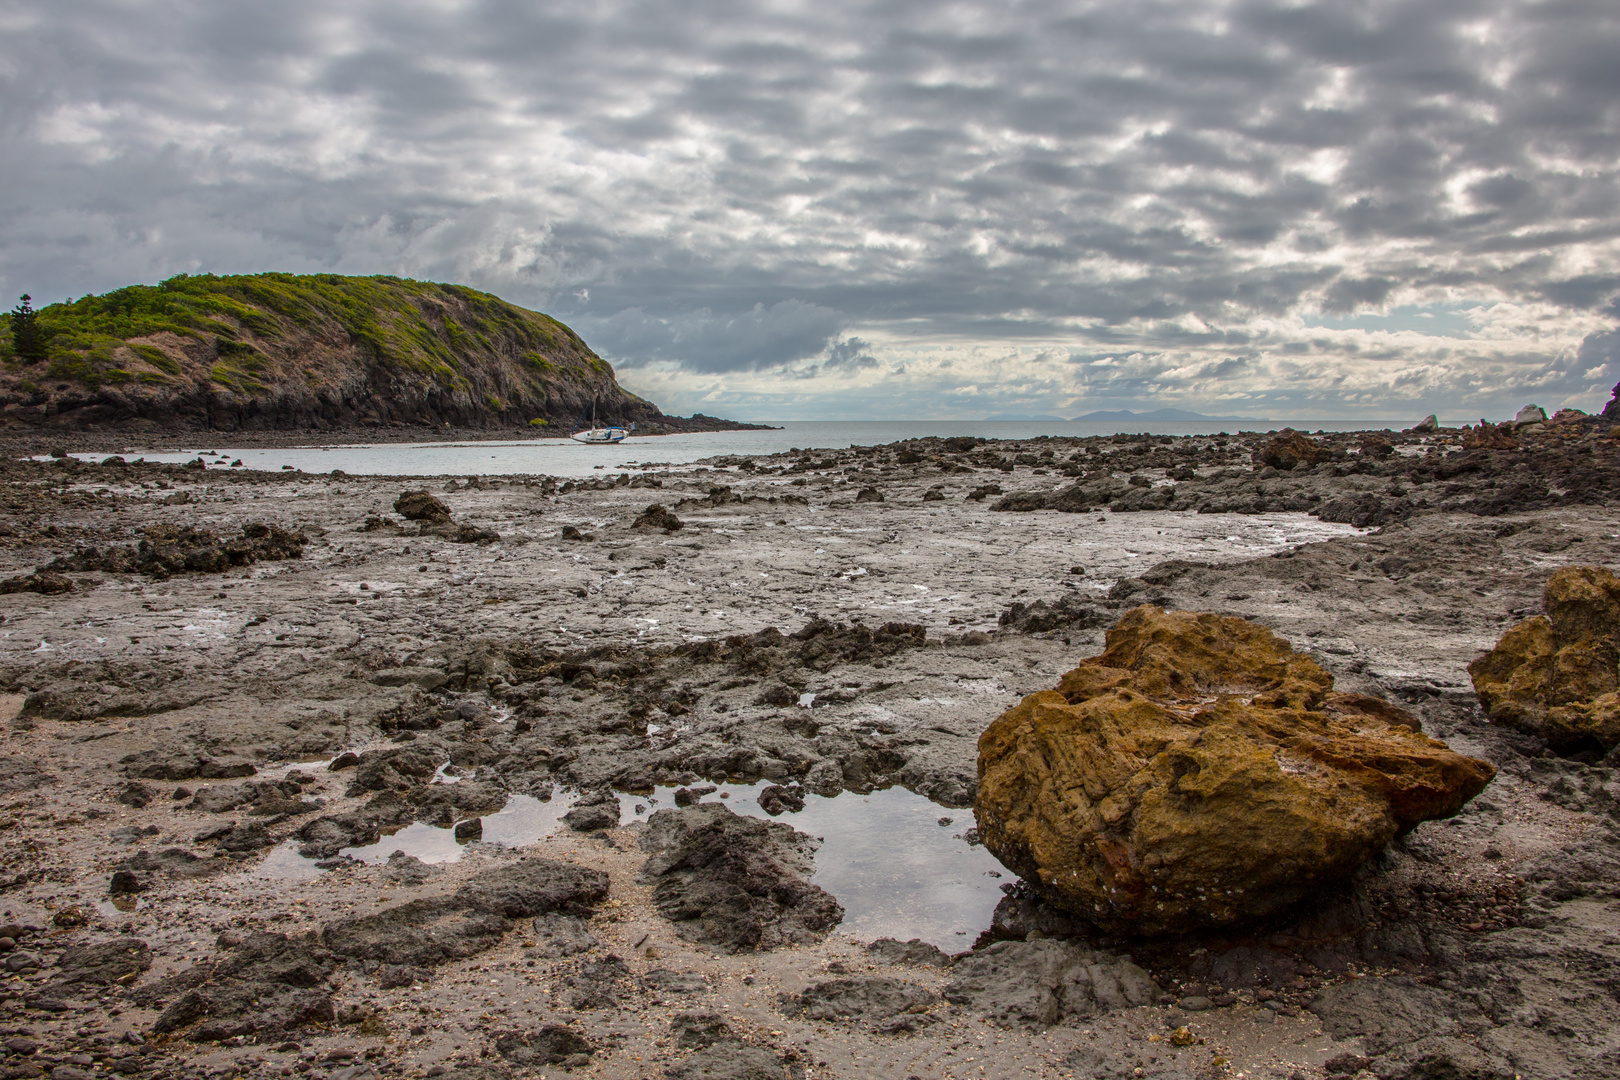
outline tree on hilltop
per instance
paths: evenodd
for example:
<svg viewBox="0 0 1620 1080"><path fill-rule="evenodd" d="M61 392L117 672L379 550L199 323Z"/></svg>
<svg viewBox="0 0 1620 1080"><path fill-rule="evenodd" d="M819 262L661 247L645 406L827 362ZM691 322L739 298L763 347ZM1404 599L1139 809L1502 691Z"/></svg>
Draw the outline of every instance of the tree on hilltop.
<svg viewBox="0 0 1620 1080"><path fill-rule="evenodd" d="M46 335L38 322L38 314L31 306L31 297L27 294L20 296L20 303L7 314L11 325L13 348L19 358L29 362L43 361L47 358Z"/></svg>

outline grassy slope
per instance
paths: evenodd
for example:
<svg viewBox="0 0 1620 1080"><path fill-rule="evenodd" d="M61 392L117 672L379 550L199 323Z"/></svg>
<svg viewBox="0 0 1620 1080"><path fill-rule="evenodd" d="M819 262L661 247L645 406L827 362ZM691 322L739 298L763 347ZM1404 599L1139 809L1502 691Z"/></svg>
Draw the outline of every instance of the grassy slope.
<svg viewBox="0 0 1620 1080"><path fill-rule="evenodd" d="M50 357L43 363L23 364L13 355L8 334L0 334L3 380L12 397L46 395L145 402L208 391L211 398L350 401L358 394L397 400L395 414L429 401L460 413L484 413L510 423L571 412L594 395L631 413L656 413L656 408L618 388L611 369L568 326L471 288L395 278L266 273L226 277L181 275L154 286L133 286L40 309L40 325L50 336Z"/></svg>

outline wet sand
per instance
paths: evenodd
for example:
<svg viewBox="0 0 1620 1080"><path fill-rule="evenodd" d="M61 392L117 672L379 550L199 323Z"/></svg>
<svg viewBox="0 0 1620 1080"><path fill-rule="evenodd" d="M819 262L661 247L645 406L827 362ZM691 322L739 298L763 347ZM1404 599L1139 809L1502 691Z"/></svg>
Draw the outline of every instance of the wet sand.
<svg viewBox="0 0 1620 1080"><path fill-rule="evenodd" d="M304 530L303 557L159 579L132 573L68 572L72 593L0 595L0 676L7 691L0 913L42 963L1 985L0 1022L39 1048L7 1059L17 1077L64 1067L134 1076L423 1074L438 1066L560 1076L562 1066L512 1066L495 1047L498 1032L567 1022L596 1047L573 1075L650 1078L691 1058L669 1025L676 1012L717 1012L740 1043L767 1048L789 1076L1321 1076L1324 1063L1378 1043L1315 1002L1325 988L1372 975L1447 997L1446 1029L1533 1075L1601 1075L1615 1054L1594 972L1567 974L1569 949L1618 960L1610 874L1537 900L1547 870L1613 835L1613 768L1599 761L1567 761L1481 719L1464 666L1539 602L1544 579L1558 565L1617 562L1620 509L1583 502L1484 515L1431 503L1362 528L1293 510L994 511L998 498L1067 484L1043 441L991 447L1009 468L962 456L834 451L631 474L585 484L512 476L446 491L446 481L11 464L0 577L19 575L88 544L135 543L149 526L182 523L228 536L253 520ZM1154 1002L1043 1028L997 1027L979 1010L935 997L912 1033L879 1033L874 1017L796 1019L778 998L833 977L891 976L938 995L948 969L878 963L864 948L874 937L919 934L910 905L873 905L817 943L728 956L680 937L641 882L643 820L680 786L728 782L739 804L764 783L800 783L859 839L862 798L891 789L934 801L942 883L988 856L969 844L976 736L995 715L1100 649L1106 625L1142 601L1241 615L1267 624L1332 670L1342 688L1394 696L1420 715L1428 732L1499 765L1499 779L1457 820L1425 824L1323 910L1362 905L1303 945L1276 944L1322 911L1245 936L1090 944L1135 957L1164 991ZM588 922L598 947L574 957L544 957L523 925L477 956L436 966L427 981L383 989L376 965L340 964L330 981L338 1022L219 1045L151 1034L167 977L215 960L250 930L297 933L422 897L447 896L481 873L535 855L606 871L611 892ZM329 870L297 853L310 822L360 810L373 796L325 765L342 752L417 747L451 767L439 777L485 787L484 838L456 845L451 820L411 825L425 869L404 875L386 861L391 836L356 836ZM1266 476L1244 460L1253 446L1202 440L1207 456L1131 467L1150 492L1188 464L1211 492L1258 482L1307 507L1350 493L1413 503L1400 484L1365 473ZM49 990L65 947L129 936L151 945L152 968L125 984ZM197 776L197 761L251 764L258 782L299 774L306 809L210 811L201 794L244 778ZM145 892L110 898L108 879L136 853L173 847L219 863L194 879L155 871ZM459 543L400 519L391 506L405 488L423 486L497 543ZM577 833L556 819L582 795L611 788L622 792L621 825ZM582 967L613 954L625 965L591 1008L569 1004ZM196 838L230 822L262 824L268 843L229 853ZM1079 615L1052 629L1021 628L1012 606L1041 600ZM675 533L631 525L655 501L685 523ZM1285 981L1271 958L1211 963L1262 946L1298 961ZM1419 942L1381 959L1368 951L1397 927ZM696 975L685 993L658 989L654 970ZM1029 935L1005 909L984 939ZM985 902L976 883L942 904L956 912ZM501 843L500 811L527 813ZM127 805L132 781L148 790L146 805ZM1084 439L1101 461L1115 444ZM736 643L774 627L786 637Z"/></svg>

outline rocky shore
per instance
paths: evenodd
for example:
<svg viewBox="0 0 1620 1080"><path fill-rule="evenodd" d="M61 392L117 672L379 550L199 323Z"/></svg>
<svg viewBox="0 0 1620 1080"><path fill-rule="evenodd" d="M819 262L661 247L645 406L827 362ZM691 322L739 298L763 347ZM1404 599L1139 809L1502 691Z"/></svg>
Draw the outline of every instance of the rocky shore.
<svg viewBox="0 0 1620 1080"><path fill-rule="evenodd" d="M0 467L0 679L7 744L0 759L0 1040L7 1079L426 1076L785 1077L1605 1077L1620 1071L1614 1023L1620 781L1602 707L1574 711L1524 672L1542 639L1567 669L1592 648L1548 581L1563 568L1620 562L1620 447L1605 419L1565 415L1545 423L1354 434L943 440L721 460L577 481L544 477L378 478L8 460ZM1029 695L1048 700L1075 669L1129 613L1200 612L1265 629L1297 653L1304 682L1363 703L1332 721L1422 748L1399 712L1469 768L1474 798L1376 825L1368 859L1327 887L1202 929L1082 920L1007 873L1001 905L972 933L942 943L872 940L840 930L847 900L817 883L822 838L792 826L805 805L899 786L927 798L967 852L982 732ZM1523 625L1486 670L1495 688L1482 709L1469 668ZM500 841L516 807L546 824L521 845ZM732 813L743 784L771 818ZM449 847L387 857L431 832Z"/></svg>

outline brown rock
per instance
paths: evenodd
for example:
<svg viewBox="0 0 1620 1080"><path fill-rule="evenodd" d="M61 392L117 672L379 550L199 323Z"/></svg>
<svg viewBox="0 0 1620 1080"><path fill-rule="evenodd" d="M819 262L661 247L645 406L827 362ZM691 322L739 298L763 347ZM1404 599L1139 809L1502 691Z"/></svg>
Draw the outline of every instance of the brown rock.
<svg viewBox="0 0 1620 1080"><path fill-rule="evenodd" d="M1620 674L1620 578L1602 567L1567 567L1552 574L1544 589L1544 615L1528 619L1510 628L1493 649L1468 666L1480 703L1492 719L1544 737L1552 747L1566 752L1607 751L1620 742Z"/></svg>
<svg viewBox="0 0 1620 1080"><path fill-rule="evenodd" d="M448 506L426 491L406 491L394 502L394 510L409 520L443 524L448 524L451 520L451 513Z"/></svg>
<svg viewBox="0 0 1620 1080"><path fill-rule="evenodd" d="M655 503L649 505L637 518L631 527L635 529L644 529L657 528L669 533L681 530L685 525L676 515L660 504Z"/></svg>
<svg viewBox="0 0 1620 1080"><path fill-rule="evenodd" d="M1380 459L1389 457L1394 454L1394 447L1388 439L1377 433L1367 433L1362 436L1359 443L1359 448L1361 456L1368 459Z"/></svg>
<svg viewBox="0 0 1620 1080"><path fill-rule="evenodd" d="M1463 446L1467 449L1496 449L1509 450L1518 448L1519 443L1514 433L1514 426L1510 421L1496 426L1483 419L1478 428L1463 428Z"/></svg>
<svg viewBox="0 0 1620 1080"><path fill-rule="evenodd" d="M1254 456L1255 462L1283 470L1290 470L1301 464L1314 465L1331 458L1333 452L1291 428L1285 428L1256 451Z"/></svg>
<svg viewBox="0 0 1620 1080"><path fill-rule="evenodd" d="M1115 933L1164 934L1269 915L1349 874L1400 832L1428 819L1452 815L1490 781L1496 770L1419 733L1417 721L1391 704L1363 696L1334 693L1332 676L1257 624L1237 618L1143 607L1132 610L1108 633L1106 651L1068 672L1055 691L1036 692L997 719L979 739L978 829L984 845L1049 901Z"/></svg>

